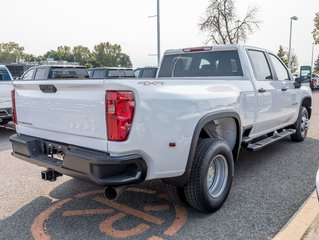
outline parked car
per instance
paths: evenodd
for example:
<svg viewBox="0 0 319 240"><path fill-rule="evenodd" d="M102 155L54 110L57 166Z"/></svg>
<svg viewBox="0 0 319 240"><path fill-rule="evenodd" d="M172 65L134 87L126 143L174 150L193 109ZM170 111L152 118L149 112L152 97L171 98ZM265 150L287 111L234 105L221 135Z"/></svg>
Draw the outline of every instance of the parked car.
<svg viewBox="0 0 319 240"><path fill-rule="evenodd" d="M12 88L13 90L12 79L13 79L9 71L6 66L2 65L0 65L0 125L3 125L7 123L12 120L12 112L11 93Z"/></svg>
<svg viewBox="0 0 319 240"><path fill-rule="evenodd" d="M157 67L146 67L144 68L138 68L134 70L135 77L138 78L156 78L156 76L158 69Z"/></svg>
<svg viewBox="0 0 319 240"><path fill-rule="evenodd" d="M315 89L319 88L319 75L317 74L312 74L312 76L310 80L310 83L311 89ZM310 77L310 73L308 77L309 79Z"/></svg>
<svg viewBox="0 0 319 240"><path fill-rule="evenodd" d="M318 199L319 201L319 168L317 173L316 180L316 190Z"/></svg>
<svg viewBox="0 0 319 240"><path fill-rule="evenodd" d="M88 70L90 78L99 79L107 79L126 78L135 78L135 76L132 68L124 68L118 67L120 68L112 67L102 67L98 68L93 68Z"/></svg>
<svg viewBox="0 0 319 240"><path fill-rule="evenodd" d="M156 79L124 79L118 82L111 79L103 79L92 81L65 81L52 80L48 86L59 90L47 92L39 87L39 81L14 81L15 88L13 105L15 110L17 134L10 137L14 156L20 159L46 168L41 174L43 180L53 181L63 174L91 181L105 187L104 196L110 200L114 200L130 185L154 179L160 179L165 182L173 196L177 196L195 209L205 212L214 212L222 206L230 191L234 174L234 164L242 148L251 151L257 151L290 135L292 141L300 142L306 139L312 111L312 94L310 88L294 78L282 61L275 54L260 48L236 45L218 45L220 46L169 50L165 53Z"/></svg>
<svg viewBox="0 0 319 240"><path fill-rule="evenodd" d="M88 72L85 67L76 65L38 65L27 70L22 76L17 79L20 80L43 80L64 79L84 79L89 78L89 76Z"/></svg>

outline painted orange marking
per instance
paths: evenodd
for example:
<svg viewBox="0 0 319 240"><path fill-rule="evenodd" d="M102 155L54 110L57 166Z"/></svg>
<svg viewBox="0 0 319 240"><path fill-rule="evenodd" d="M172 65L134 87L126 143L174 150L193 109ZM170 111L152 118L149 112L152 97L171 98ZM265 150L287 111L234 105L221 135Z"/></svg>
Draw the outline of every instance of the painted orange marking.
<svg viewBox="0 0 319 240"><path fill-rule="evenodd" d="M87 192L81 193L74 196L77 198L81 198L86 197L92 195L103 193L104 193L104 189L97 189L99 190L95 190Z"/></svg>
<svg viewBox="0 0 319 240"><path fill-rule="evenodd" d="M175 205L176 217L173 223L164 233L165 234L171 236L172 236L178 232L183 226L187 221L188 215L186 210L185 207L184 207L180 205Z"/></svg>
<svg viewBox="0 0 319 240"><path fill-rule="evenodd" d="M149 238L147 239L149 240L163 240L163 239L157 236L153 236Z"/></svg>
<svg viewBox="0 0 319 240"><path fill-rule="evenodd" d="M37 240L50 240L51 238L44 230L44 225L45 223L49 218L52 213L60 208L65 204L71 201L73 199L69 198L64 200L63 200L56 203L45 210L38 215L34 221L31 227L31 233L34 239Z"/></svg>
<svg viewBox="0 0 319 240"><path fill-rule="evenodd" d="M163 224L164 222L162 219L158 218L143 212L129 207L125 205L111 201L105 199L101 197L96 197L95 200L100 203L104 204L112 208L116 209L121 212L123 212L129 215L136 216L134 217L140 218L148 222L150 222L159 225Z"/></svg>
<svg viewBox="0 0 319 240"><path fill-rule="evenodd" d="M108 214L108 215L113 213L115 211L111 209L88 209L86 210L72 210L63 212L63 216L66 217L76 216L85 215L99 215Z"/></svg>
<svg viewBox="0 0 319 240"><path fill-rule="evenodd" d="M141 193L152 194L156 194L156 191L152 190L143 189L135 188L129 188L126 190L133 192Z"/></svg>
<svg viewBox="0 0 319 240"><path fill-rule="evenodd" d="M169 209L169 205L147 205L149 206L145 206L144 209L145 211L150 212L154 212L167 210Z"/></svg>
<svg viewBox="0 0 319 240"><path fill-rule="evenodd" d="M117 221L118 221L126 216L127 215L123 213L119 213L105 220L101 223L99 228L101 232L115 238L125 238L135 236L140 234L146 231L151 227L149 225L143 224L138 225L137 227L126 230L118 230L112 227L114 226L111 225Z"/></svg>

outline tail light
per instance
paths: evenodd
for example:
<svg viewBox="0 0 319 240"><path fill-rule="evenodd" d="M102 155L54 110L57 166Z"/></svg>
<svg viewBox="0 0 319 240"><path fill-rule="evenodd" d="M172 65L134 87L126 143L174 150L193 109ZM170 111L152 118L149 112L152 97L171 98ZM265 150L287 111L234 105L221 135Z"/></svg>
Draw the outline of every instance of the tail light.
<svg viewBox="0 0 319 240"><path fill-rule="evenodd" d="M13 121L16 125L17 123L17 118L16 111L15 96L15 90L12 90L11 92L12 108L12 115Z"/></svg>
<svg viewBox="0 0 319 240"><path fill-rule="evenodd" d="M133 120L134 115L135 105L134 93L129 91L106 91L106 110L107 128L107 132L108 140L113 141L127 141L131 128Z"/></svg>

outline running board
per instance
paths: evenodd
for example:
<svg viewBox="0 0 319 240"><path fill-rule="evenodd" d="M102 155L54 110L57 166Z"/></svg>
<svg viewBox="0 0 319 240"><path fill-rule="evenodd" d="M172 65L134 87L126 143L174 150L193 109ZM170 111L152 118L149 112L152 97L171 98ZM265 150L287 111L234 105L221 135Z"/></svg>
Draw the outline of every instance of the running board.
<svg viewBox="0 0 319 240"><path fill-rule="evenodd" d="M257 142L253 143L249 143L247 147L245 148L249 151L257 151L263 148L264 147L269 145L282 139L295 133L297 131L294 129L287 129L270 137L268 137Z"/></svg>

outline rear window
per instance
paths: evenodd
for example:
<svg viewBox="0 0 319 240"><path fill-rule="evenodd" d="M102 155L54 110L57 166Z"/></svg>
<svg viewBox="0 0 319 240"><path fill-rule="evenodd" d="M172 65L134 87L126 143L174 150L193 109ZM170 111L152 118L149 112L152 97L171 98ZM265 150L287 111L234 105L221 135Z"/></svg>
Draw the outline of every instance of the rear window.
<svg viewBox="0 0 319 240"><path fill-rule="evenodd" d="M112 69L108 71L107 78L134 78L135 76L133 70L119 69Z"/></svg>
<svg viewBox="0 0 319 240"><path fill-rule="evenodd" d="M235 49L230 51L223 51L205 52L187 53L172 55L166 55L163 60L158 77L189 77L212 76L243 76L243 73L238 53Z"/></svg>
<svg viewBox="0 0 319 240"><path fill-rule="evenodd" d="M11 79L11 78L7 70L3 69L0 69L0 81L10 81Z"/></svg>
<svg viewBox="0 0 319 240"><path fill-rule="evenodd" d="M82 79L89 78L89 76L87 70L84 68L51 68L50 72L49 73L48 79Z"/></svg>

